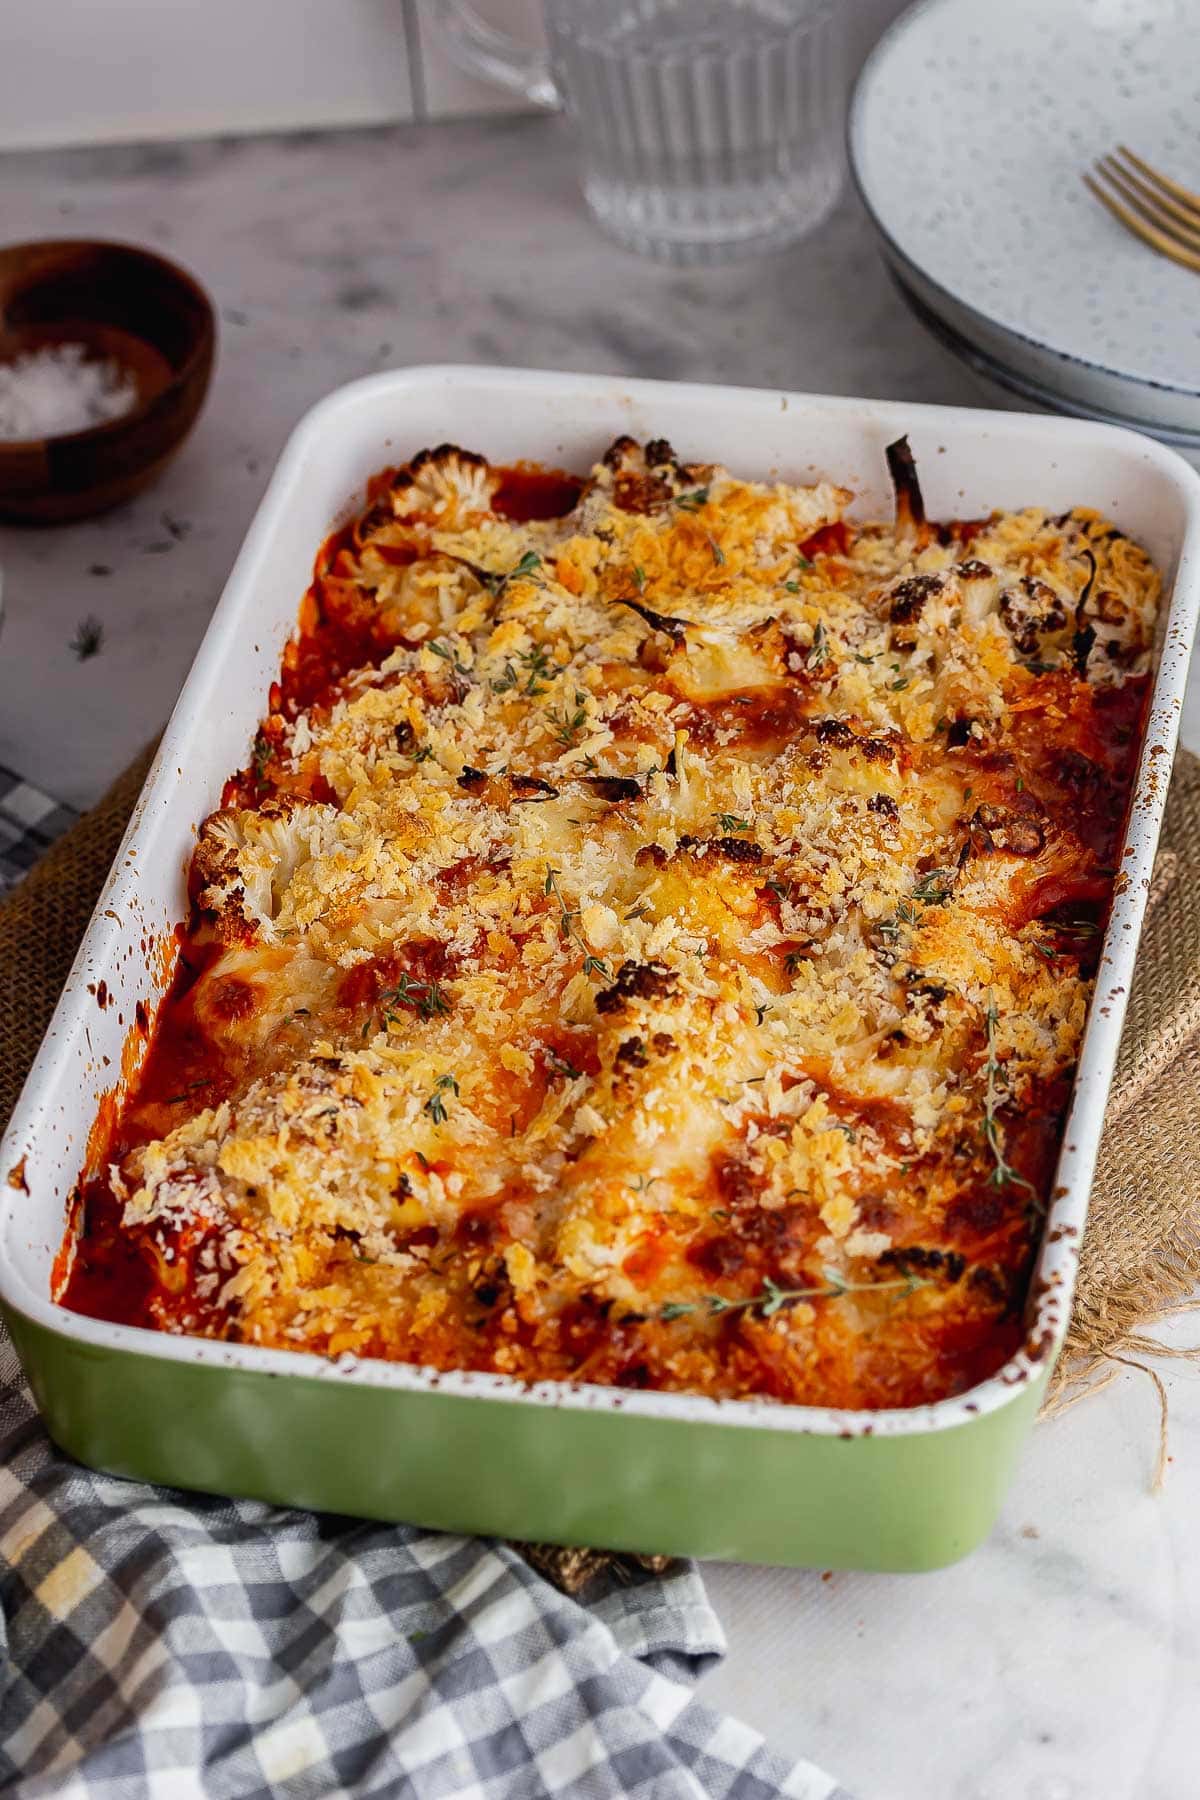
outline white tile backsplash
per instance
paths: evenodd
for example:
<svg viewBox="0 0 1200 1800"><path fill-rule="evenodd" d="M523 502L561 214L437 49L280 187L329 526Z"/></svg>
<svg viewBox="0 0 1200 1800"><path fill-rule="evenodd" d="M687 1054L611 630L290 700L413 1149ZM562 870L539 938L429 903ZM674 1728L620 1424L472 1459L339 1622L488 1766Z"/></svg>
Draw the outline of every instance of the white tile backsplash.
<svg viewBox="0 0 1200 1800"><path fill-rule="evenodd" d="M202 5L156 0L0 0L0 149L174 138L203 135L392 122L421 117L519 108L523 103L457 71L438 43L429 15L419 20L417 0L205 0ZM538 0L482 0L489 21L527 35L537 26Z"/></svg>
<svg viewBox="0 0 1200 1800"><path fill-rule="evenodd" d="M523 99L462 73L448 56L434 24L444 0L132 0L0 0L0 149L176 138L217 134L368 124L524 109ZM486 21L530 44L541 42L541 0L475 0ZM902 0L839 0L846 8L852 68Z"/></svg>

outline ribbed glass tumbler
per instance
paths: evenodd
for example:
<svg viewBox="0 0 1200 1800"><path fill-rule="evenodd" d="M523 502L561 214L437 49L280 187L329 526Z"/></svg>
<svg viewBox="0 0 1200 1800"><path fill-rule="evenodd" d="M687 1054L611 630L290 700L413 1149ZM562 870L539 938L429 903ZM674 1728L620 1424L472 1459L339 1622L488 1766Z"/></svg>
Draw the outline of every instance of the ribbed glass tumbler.
<svg viewBox="0 0 1200 1800"><path fill-rule="evenodd" d="M827 214L838 195L842 173L841 126L844 106L843 7L838 0L545 0L551 73L578 133L585 197L601 224L630 247L679 262L710 262L781 247L800 238Z"/></svg>

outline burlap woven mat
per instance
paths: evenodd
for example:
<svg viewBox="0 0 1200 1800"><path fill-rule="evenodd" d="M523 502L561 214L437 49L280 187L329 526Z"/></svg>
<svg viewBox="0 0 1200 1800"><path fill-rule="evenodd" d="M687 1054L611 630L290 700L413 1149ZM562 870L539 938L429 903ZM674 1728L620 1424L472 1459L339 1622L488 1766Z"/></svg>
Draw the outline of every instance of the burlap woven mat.
<svg viewBox="0 0 1200 1800"><path fill-rule="evenodd" d="M1145 929L1104 1133L1066 1348L1053 1378L1047 1411L1058 1411L1102 1387L1130 1362L1155 1380L1163 1410L1160 1474L1165 1458L1165 1389L1144 1358L1189 1351L1167 1352L1145 1333L1152 1323L1193 1304L1200 1287L1200 1158L1195 1119L1200 1095L1200 759L1181 751L1173 778ZM55 844L0 909L0 1131L7 1121L44 1031L150 763L148 750L119 778L100 803ZM598 1551L521 1546L532 1562L569 1591L576 1591L607 1565L666 1566L666 1558L612 1558Z"/></svg>

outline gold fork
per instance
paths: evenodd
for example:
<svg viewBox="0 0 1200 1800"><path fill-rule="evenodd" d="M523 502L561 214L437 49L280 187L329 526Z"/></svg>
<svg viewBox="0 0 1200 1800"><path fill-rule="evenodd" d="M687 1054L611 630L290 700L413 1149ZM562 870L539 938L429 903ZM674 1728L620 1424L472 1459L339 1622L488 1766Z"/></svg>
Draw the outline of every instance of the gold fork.
<svg viewBox="0 0 1200 1800"><path fill-rule="evenodd" d="M1124 145L1118 145L1117 152L1098 159L1092 172L1083 174L1084 184L1125 228L1159 253L1192 270L1200 272L1200 196L1155 169Z"/></svg>

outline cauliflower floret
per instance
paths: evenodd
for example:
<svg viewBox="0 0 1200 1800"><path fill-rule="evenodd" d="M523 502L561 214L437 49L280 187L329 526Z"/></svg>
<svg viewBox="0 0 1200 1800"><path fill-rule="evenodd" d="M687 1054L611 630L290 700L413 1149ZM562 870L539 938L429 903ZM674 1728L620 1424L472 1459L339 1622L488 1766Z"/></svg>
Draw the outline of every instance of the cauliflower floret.
<svg viewBox="0 0 1200 1800"><path fill-rule="evenodd" d="M1075 601L1067 599L1045 580L1025 575L1001 595L1000 616L1018 651L1023 655L1048 660L1050 651L1068 647L1075 614Z"/></svg>
<svg viewBox="0 0 1200 1800"><path fill-rule="evenodd" d="M722 497L731 490L769 502L760 520L761 561L771 563L796 550L799 544L819 528L838 519L853 496L850 491L827 482L794 487L735 481L721 464L683 463L666 440L654 440L643 446L627 436L618 437L595 466L573 517L573 529L585 535L604 525L609 508L614 505L622 512L672 521L676 505L691 513L712 501L715 519Z"/></svg>
<svg viewBox="0 0 1200 1800"><path fill-rule="evenodd" d="M421 519L442 530L462 531L490 512L492 497L501 479L483 457L446 443L436 449L422 453L399 474L391 494L396 519Z"/></svg>
<svg viewBox="0 0 1200 1800"><path fill-rule="evenodd" d="M203 824L192 867L199 882L197 897L199 905L216 916L225 936L243 938L248 924L266 941L275 941L274 921L282 898L300 866L323 851L338 816L335 808L327 805L290 804L278 799L266 803L260 811L215 812Z"/></svg>

